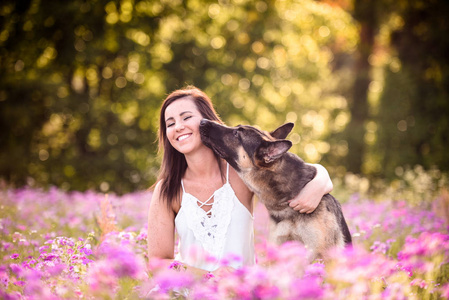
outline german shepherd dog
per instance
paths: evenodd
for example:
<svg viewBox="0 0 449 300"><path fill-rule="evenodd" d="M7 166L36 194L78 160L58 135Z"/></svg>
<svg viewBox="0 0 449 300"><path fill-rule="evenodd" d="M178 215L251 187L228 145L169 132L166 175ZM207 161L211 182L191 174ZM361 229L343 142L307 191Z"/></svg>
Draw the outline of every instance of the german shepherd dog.
<svg viewBox="0 0 449 300"><path fill-rule="evenodd" d="M330 194L324 195L315 211L309 214L303 214L290 208L288 201L298 195L302 188L316 176L316 169L312 166L305 164L302 159L288 151L292 145L291 141L285 139L295 125L291 123L286 123L270 133L259 130L251 126L229 127L204 119L200 122L200 132L203 143L228 162L237 172L240 177L266 207L270 216L270 241L279 245L287 241L298 241L304 244L309 250L309 258L311 262L316 258L326 258L326 252L333 247L343 247L352 243L352 239L339 202Z"/></svg>

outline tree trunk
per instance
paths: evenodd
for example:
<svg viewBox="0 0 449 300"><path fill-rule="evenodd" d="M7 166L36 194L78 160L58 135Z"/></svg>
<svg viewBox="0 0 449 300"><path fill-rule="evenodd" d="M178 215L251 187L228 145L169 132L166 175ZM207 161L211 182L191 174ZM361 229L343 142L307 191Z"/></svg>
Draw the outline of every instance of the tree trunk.
<svg viewBox="0 0 449 300"><path fill-rule="evenodd" d="M348 144L348 152L346 162L347 170L354 173L361 173L363 160L365 152L365 145L364 141L365 129L365 124L369 116L368 96L368 92L370 81L370 74L371 68L369 62L369 57L372 53L374 44L375 33L377 29L377 20L374 9L375 1L355 1L354 8L354 18L360 22L360 39L355 67L355 79L353 88L352 99L350 99L350 107L351 119L346 129L346 136Z"/></svg>

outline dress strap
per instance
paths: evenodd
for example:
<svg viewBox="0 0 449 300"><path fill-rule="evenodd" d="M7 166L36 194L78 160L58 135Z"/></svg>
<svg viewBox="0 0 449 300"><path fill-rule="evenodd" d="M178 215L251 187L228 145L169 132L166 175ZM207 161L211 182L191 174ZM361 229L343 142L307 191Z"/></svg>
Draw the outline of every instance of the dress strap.
<svg viewBox="0 0 449 300"><path fill-rule="evenodd" d="M228 184L229 182L229 163L227 163L227 173L226 178Z"/></svg>
<svg viewBox="0 0 449 300"><path fill-rule="evenodd" d="M216 194L212 194L206 201L202 202L201 200L197 199L196 199L198 203L202 204L198 206L200 207L200 208L206 205L211 206L215 203L214 202L210 203L209 202L214 196Z"/></svg>
<svg viewBox="0 0 449 300"><path fill-rule="evenodd" d="M181 178L181 184L183 192L184 193L185 193L184 184L183 186L183 181Z"/></svg>
<svg viewBox="0 0 449 300"><path fill-rule="evenodd" d="M210 201L214 196L215 194L214 192L208 199L204 201L204 202L200 200L193 196L192 196L197 202L201 204L202 205L199 205L200 208L206 205L211 206L213 205L213 201L211 204ZM185 189L183 184L183 180L181 180L181 187L182 185L183 194L189 194L185 192ZM189 195L191 195L190 193Z"/></svg>

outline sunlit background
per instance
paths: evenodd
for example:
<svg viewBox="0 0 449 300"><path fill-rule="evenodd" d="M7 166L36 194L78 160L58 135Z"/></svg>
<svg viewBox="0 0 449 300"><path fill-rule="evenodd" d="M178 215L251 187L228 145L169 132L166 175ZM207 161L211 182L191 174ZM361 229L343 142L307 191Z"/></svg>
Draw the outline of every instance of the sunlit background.
<svg viewBox="0 0 449 300"><path fill-rule="evenodd" d="M442 178L449 168L449 156L446 149L449 144L449 34L449 3L445 1L276 0L259 1L235 0L205 1L194 0L130 1L7 1L0 3L0 176L8 185L56 186L64 190L87 190L123 193L147 188L154 183L160 164L156 142L159 106L167 94L188 84L196 85L210 96L223 120L229 125L251 124L270 131L285 122L295 122L295 128L288 138L295 144L291 150L308 162L324 164L336 182L344 182L350 175L359 178L353 182L366 189L371 188L375 179L393 180L412 172L415 179L425 173L429 180Z"/></svg>

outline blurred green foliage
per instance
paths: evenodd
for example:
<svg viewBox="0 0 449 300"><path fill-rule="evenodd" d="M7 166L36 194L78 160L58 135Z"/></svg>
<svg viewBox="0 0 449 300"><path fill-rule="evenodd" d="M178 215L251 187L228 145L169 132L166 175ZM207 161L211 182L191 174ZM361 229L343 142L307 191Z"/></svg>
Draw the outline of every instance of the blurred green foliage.
<svg viewBox="0 0 449 300"><path fill-rule="evenodd" d="M449 31L449 1L418 1L403 2L398 11L398 15L393 18L395 23L391 35L391 44L395 52L385 66L385 84L379 100L379 111L375 120L379 125L379 138L376 149L383 160L384 172L386 176L402 175L404 164L412 165L419 164L428 169L434 166L446 171L449 169L449 157L447 148L449 144L449 35L445 33Z"/></svg>
<svg viewBox="0 0 449 300"><path fill-rule="evenodd" d="M347 173L348 143L348 128L354 112L354 86L357 82L357 65L360 49L361 32L359 23L354 16L358 1L269 0L265 1L233 0L205 1L201 0L83 1L6 1L0 3L0 177L13 184L56 185L64 189L113 191L120 193L146 188L154 182L160 161L156 149L158 113L161 102L170 91L192 83L204 90L213 100L220 115L228 125L255 124L270 131L286 121L295 122L296 126L289 138L295 143L291 150L310 162L322 162L334 176ZM401 79L406 62L400 54L399 41L390 48L389 37L407 26L408 18L401 15L408 2L400 1L401 11L388 1L371 1L367 9L377 7L376 14L392 10L391 17L384 17L374 24L377 41L368 56L370 75L366 91L371 113L362 117L360 127L363 139L354 139L362 146L360 170L366 174L384 175L407 163L420 163L424 155L434 152L417 153L412 161L400 159L402 149L392 150L396 156L392 156L384 148L390 136L398 134L398 127L387 127L399 115L382 113L394 104L387 94L389 84L396 85L384 69L395 67L402 71L394 73ZM439 146L435 159L423 163L440 165L443 171L449 169L449 164L441 146L447 136L447 129L435 143ZM447 85L439 81L435 88L438 97L424 100L432 103L438 98L443 109L447 109ZM405 139L400 141L403 147L414 147ZM437 54L432 60L435 67L440 61ZM438 69L446 78L448 69ZM433 6L423 8L429 14ZM410 110L414 110L414 102L410 102ZM395 88L408 90L407 86Z"/></svg>

